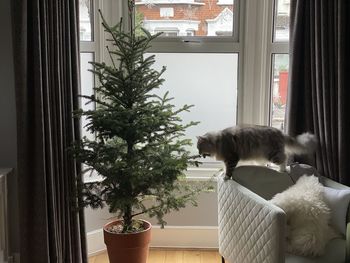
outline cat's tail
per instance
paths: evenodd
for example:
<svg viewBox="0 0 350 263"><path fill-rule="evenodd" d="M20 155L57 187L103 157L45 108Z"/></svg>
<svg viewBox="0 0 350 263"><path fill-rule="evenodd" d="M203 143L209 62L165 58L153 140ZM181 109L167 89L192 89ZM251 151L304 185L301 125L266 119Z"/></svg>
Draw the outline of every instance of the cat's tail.
<svg viewBox="0 0 350 263"><path fill-rule="evenodd" d="M285 136L285 149L287 154L297 154L295 155L308 154L312 153L316 150L317 146L317 140L315 135L310 133L304 133L299 135L294 138L290 136L286 135Z"/></svg>

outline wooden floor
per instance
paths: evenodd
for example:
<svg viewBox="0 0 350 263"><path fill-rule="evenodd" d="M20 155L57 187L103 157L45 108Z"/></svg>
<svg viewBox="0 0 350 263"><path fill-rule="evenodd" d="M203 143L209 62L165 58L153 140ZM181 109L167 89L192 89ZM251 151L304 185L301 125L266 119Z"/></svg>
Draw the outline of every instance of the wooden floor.
<svg viewBox="0 0 350 263"><path fill-rule="evenodd" d="M218 251L193 250L175 250L155 249L151 249L147 263L221 263L221 258ZM105 253L95 256L89 258L89 263L109 263L107 253Z"/></svg>

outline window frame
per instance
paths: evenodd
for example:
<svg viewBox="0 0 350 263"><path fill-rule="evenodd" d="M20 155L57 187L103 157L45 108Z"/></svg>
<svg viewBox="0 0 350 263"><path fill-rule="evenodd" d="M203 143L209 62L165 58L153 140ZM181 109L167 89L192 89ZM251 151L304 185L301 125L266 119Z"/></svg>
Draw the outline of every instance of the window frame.
<svg viewBox="0 0 350 263"><path fill-rule="evenodd" d="M285 42L273 42L274 17L275 7L277 4L277 0L253 0L247 1L235 0L234 3L238 12L234 12L234 25L240 29L234 31L236 35L232 37L202 37L188 36L159 38L154 41L149 52L154 53L238 53L239 59L238 68L237 123L253 123L266 125L270 125L271 115L271 93L272 58L273 54L288 54L289 50L289 44ZM101 9L106 18L113 23L117 23L122 16L128 12L127 1L103 0L93 0L94 14L94 42L80 42L81 51L94 52L96 61L102 61L102 58L108 59L104 49L106 44L104 39L101 35L102 28L97 10ZM124 27L129 28L127 19L125 19Z"/></svg>
<svg viewBox="0 0 350 263"><path fill-rule="evenodd" d="M96 59L99 59L100 49L99 51L100 41L100 32L99 28L98 23L100 19L99 17L98 10L100 6L100 0L90 0L91 4L91 8L93 9L93 14L91 18L92 22L92 31L91 33L92 37L92 41L80 40L80 53L93 53L96 55L94 55Z"/></svg>
<svg viewBox="0 0 350 263"><path fill-rule="evenodd" d="M255 0L246 1L240 0L235 0L234 23L235 28L233 29L234 35L230 37L223 36L219 37L204 37L188 36L159 38L152 43L149 53L238 53L238 61L237 100L236 119L238 124L243 123L249 123L265 125L270 125L272 117L272 96L273 54L288 54L289 48L288 42L273 42L275 8L277 5L277 0L265 0L267 1ZM103 0L93 0L94 16L94 42L80 42L81 52L85 51L94 52L96 61L108 61L108 57L104 49L106 42L101 34L102 30L101 22L97 10L101 9L106 19L112 23L117 23L123 15L128 13L127 1ZM124 19L124 27L129 28L128 19ZM213 169L212 164L209 169Z"/></svg>
<svg viewBox="0 0 350 263"><path fill-rule="evenodd" d="M239 14L244 7L244 1L240 0L235 0L234 4L233 31L233 36L188 36L166 37L160 37L154 40L150 49L150 53L236 53L242 49L239 39L243 38L241 27L243 23L242 19L243 17Z"/></svg>
<svg viewBox="0 0 350 263"><path fill-rule="evenodd" d="M243 89L241 85L241 91L243 95L238 103L241 103L241 106L238 119L244 123L251 123L265 125L271 125L272 117L272 102L273 54L289 54L289 42L273 42L275 5L277 5L277 0L268 0L264 1L254 0L247 2L245 17L245 27L244 31L245 36L243 45L245 50L243 56L244 63L243 64Z"/></svg>
<svg viewBox="0 0 350 263"><path fill-rule="evenodd" d="M270 125L272 118L272 78L273 70L272 66L273 60L273 54L288 54L289 50L289 44L285 42L273 42L275 5L277 7L277 0L268 0L264 1L256 0L244 1L234 0L234 37L201 37L191 36L158 38L152 45L150 52L155 53L238 53L239 59L238 67L237 100L237 123L251 123L265 125Z"/></svg>
<svg viewBox="0 0 350 263"><path fill-rule="evenodd" d="M101 55L102 53L100 48L101 46L101 40L100 33L101 31L99 27L100 21L100 17L98 11L101 7L101 0L90 0L90 6L92 9L91 24L92 22L91 31L91 35L92 37L90 41L84 40L79 40L79 55L86 53L91 53L94 62L101 61ZM81 135L84 136L85 131L83 126L83 122L84 121L80 120L81 131ZM96 78L94 74L92 77L93 83L93 88L96 84ZM83 105L83 99L80 100L81 108ZM80 86L79 94L82 94L82 89ZM93 105L94 109L97 105ZM82 62L80 59L80 64ZM93 137L95 135L91 135Z"/></svg>
<svg viewBox="0 0 350 263"><path fill-rule="evenodd" d="M269 44L268 53L269 61L267 61L268 65L270 69L270 76L266 85L269 85L270 89L269 94L269 114L268 125L272 126L273 100L273 95L274 67L273 62L274 64L274 55L281 54L289 54L289 41L278 41L274 40L275 35L275 19L277 18L278 0L269 0L269 6L270 14L268 24L269 22L269 30L268 35L270 40Z"/></svg>
<svg viewBox="0 0 350 263"><path fill-rule="evenodd" d="M239 58L243 51L242 42L239 40L244 38L243 31L244 17L239 14L244 11L244 1L236 0L234 2L233 32L233 36L188 36L166 37L160 37L154 40L150 49L149 50L150 53L227 53L238 54L238 72L238 76L242 75L242 64L243 60ZM203 160L203 164L198 168L195 167L189 168L186 174L188 178L194 178L198 179L203 178L207 178L223 169L223 166L221 162L217 161L208 163ZM243 79L238 77L237 86L237 97L236 120L238 121L239 98L240 94L239 89L240 86L239 82ZM128 9L124 9L126 13Z"/></svg>

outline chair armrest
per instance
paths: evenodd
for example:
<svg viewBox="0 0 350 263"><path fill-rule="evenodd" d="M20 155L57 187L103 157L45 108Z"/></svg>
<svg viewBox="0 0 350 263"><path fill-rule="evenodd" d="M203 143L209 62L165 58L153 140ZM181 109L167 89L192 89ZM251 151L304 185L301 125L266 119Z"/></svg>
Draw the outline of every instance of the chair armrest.
<svg viewBox="0 0 350 263"><path fill-rule="evenodd" d="M267 201L236 182L231 180L224 181L222 177L218 177L218 213L219 235L219 253L229 262L252 263L259 263L263 262L274 263L284 262L285 258L285 232L286 216L283 210Z"/></svg>
<svg viewBox="0 0 350 263"><path fill-rule="evenodd" d="M346 234L345 232L346 238L346 262L350 262L350 205L347 209L346 222ZM347 186L332 180L332 179L327 178L322 176L320 176L320 182L325 186L340 190L350 190L350 187Z"/></svg>

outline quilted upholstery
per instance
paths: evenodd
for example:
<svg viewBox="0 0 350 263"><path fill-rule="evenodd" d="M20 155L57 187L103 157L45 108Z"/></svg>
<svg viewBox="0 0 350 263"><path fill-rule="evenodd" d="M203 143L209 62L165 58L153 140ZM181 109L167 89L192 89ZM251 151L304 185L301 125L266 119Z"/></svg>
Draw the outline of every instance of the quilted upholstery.
<svg viewBox="0 0 350 263"><path fill-rule="evenodd" d="M278 263L284 262L287 263L301 262L306 263L331 263L350 262L350 209L348 209L347 222L347 229L346 240L344 237L331 240L326 248L325 255L315 258L311 258L301 257L289 254L284 254L285 218L285 213L279 208L271 204L266 200L275 193L283 191L290 184L287 174L267 169L269 168L255 166L237 167L232 180L223 181L223 176L218 178L218 190L219 236L219 251L227 263L261 263L265 262ZM320 180L325 186L337 189L349 189L349 188L324 177L320 177ZM285 175L288 180L282 178ZM263 179L259 178L263 175Z"/></svg>
<svg viewBox="0 0 350 263"><path fill-rule="evenodd" d="M219 229L219 252L228 262L251 263L277 263L284 262L284 232L285 218L285 214L283 210L271 204L264 199L250 191L233 180L224 181L222 177L218 178L218 207Z"/></svg>

